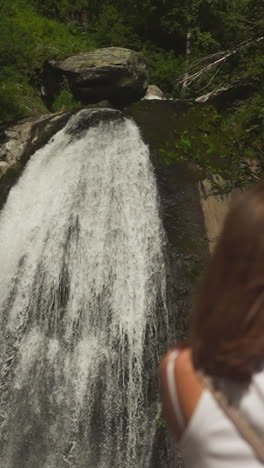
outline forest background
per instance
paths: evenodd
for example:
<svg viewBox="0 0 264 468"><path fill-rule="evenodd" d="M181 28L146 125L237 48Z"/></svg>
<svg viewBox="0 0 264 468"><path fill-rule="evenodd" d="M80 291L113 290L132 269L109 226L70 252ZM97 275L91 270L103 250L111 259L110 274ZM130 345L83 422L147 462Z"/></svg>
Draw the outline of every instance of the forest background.
<svg viewBox="0 0 264 468"><path fill-rule="evenodd" d="M229 161L228 172L237 172L237 160L258 158L261 173L264 167L263 145L264 113L264 89L263 82L264 60L264 0L74 0L0 0L0 123L2 127L19 119L47 111L41 97L42 92L41 74L44 61L53 58L59 58L100 47L114 46L131 48L144 56L150 70L150 83L158 85L172 99L190 99L223 87L241 85L246 90L245 96L223 112L211 111L208 119L204 118L204 127L201 131L190 134L183 133L175 147L166 149L167 159L177 157L188 157L189 153L200 162L201 154L193 152L193 140L201 139L200 151L203 155L203 166L208 167L211 154L217 152ZM53 111L69 109L77 105L66 86L53 105ZM248 167L240 164L242 172L236 181L237 185L252 182L252 174L248 174ZM210 134L214 135L217 130L219 138L204 139ZM227 171L224 163L220 172ZM204 158L205 151L208 157Z"/></svg>

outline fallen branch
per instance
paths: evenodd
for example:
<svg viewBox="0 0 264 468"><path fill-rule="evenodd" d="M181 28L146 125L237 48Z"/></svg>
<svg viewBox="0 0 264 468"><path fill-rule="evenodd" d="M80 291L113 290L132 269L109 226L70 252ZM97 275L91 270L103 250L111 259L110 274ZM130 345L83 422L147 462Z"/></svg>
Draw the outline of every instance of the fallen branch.
<svg viewBox="0 0 264 468"><path fill-rule="evenodd" d="M185 89L192 86L194 82L199 83L204 79L204 76L208 75L216 69L215 73L213 75L210 79L210 84L214 78L217 74L224 63L232 56L238 53L242 49L251 45L252 44L264 40L264 35L256 39L252 39L243 42L232 48L231 49L214 53L202 58L195 61L180 78L176 83L179 85L184 85Z"/></svg>

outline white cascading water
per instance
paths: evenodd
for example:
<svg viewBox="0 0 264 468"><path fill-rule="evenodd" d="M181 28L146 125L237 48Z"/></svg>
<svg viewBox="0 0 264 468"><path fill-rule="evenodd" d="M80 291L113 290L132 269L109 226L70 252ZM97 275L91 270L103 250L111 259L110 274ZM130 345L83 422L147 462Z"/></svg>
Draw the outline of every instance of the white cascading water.
<svg viewBox="0 0 264 468"><path fill-rule="evenodd" d="M34 154L16 186L12 189L0 219L0 430L0 466L7 468L148 468L156 426L157 402L149 397L149 389L153 384L148 374L149 367L157 365L157 313L166 315L165 296L165 271L163 253L164 236L158 211L156 186L147 146L142 142L138 128L131 120L119 117L98 123L76 137L70 133L89 112L84 110L71 118L65 129L58 132L45 147Z"/></svg>

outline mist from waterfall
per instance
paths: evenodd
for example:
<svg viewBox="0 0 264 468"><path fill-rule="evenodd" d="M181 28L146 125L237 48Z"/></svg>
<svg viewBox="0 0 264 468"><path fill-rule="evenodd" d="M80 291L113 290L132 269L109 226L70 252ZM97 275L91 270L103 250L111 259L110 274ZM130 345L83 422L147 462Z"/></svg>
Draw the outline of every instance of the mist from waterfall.
<svg viewBox="0 0 264 468"><path fill-rule="evenodd" d="M0 465L6 468L148 468L157 424L155 419L158 411L157 390L153 377L156 373L159 356L158 329L160 325L157 318L161 316L166 328L166 300L165 267L163 258L164 234L159 216L156 185L147 147L143 142L138 129L132 120L117 117L82 130L78 136L73 133L89 110L85 110L72 117L65 128L57 133L46 146L34 154L17 184L12 190L0 218L0 411Z"/></svg>

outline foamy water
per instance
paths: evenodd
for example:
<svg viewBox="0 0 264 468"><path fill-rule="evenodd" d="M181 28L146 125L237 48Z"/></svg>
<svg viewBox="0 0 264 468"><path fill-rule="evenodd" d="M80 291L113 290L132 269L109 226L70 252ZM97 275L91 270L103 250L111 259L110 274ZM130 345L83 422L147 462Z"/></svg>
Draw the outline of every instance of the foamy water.
<svg viewBox="0 0 264 468"><path fill-rule="evenodd" d="M2 467L53 468L67 467L82 468L147 468L156 426L155 418L158 406L149 396L150 379L147 368L157 365L158 356L155 352L157 337L157 310L166 316L165 295L165 271L163 253L164 235L159 217L156 186L147 146L143 143L137 126L129 119L104 122L83 132L79 138L74 138L66 131L81 117L82 112L73 116L65 129L57 133L45 147L34 154L16 186L12 189L0 219L0 370L0 424L1 432L0 459Z"/></svg>

